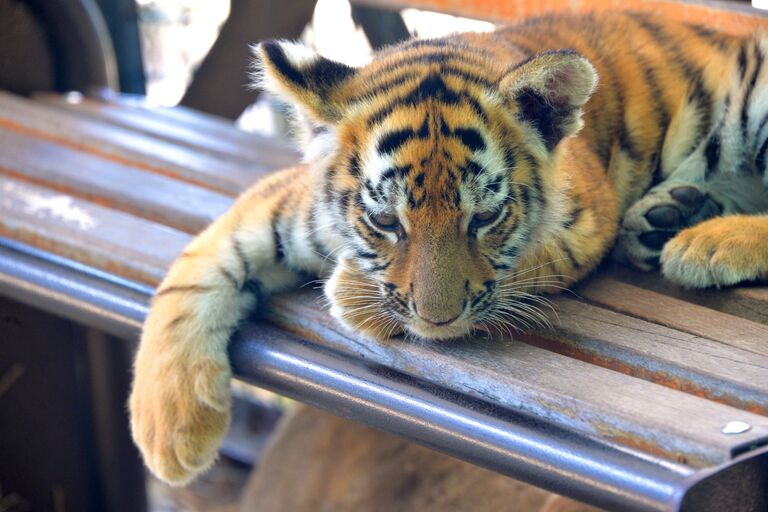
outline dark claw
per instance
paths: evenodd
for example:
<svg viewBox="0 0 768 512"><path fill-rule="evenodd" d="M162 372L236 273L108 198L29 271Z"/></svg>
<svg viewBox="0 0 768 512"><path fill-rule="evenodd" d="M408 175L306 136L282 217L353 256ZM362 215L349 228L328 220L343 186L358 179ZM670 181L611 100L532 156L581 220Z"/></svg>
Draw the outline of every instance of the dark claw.
<svg viewBox="0 0 768 512"><path fill-rule="evenodd" d="M707 199L692 220L692 224L696 224L716 216L720 214L723 208L717 203L711 199Z"/></svg>
<svg viewBox="0 0 768 512"><path fill-rule="evenodd" d="M652 207L646 214L645 217L652 226L660 228L665 228L680 227L681 213L675 206L668 205Z"/></svg>
<svg viewBox="0 0 768 512"><path fill-rule="evenodd" d="M643 245L653 250L660 250L668 240L674 236L676 232L670 231L651 231L640 234L638 238Z"/></svg>
<svg viewBox="0 0 768 512"><path fill-rule="evenodd" d="M687 186L679 186L670 190L670 195L686 207L693 207L700 203L705 196L695 187Z"/></svg>
<svg viewBox="0 0 768 512"><path fill-rule="evenodd" d="M645 259L645 263L655 268L660 268L661 264L660 263L660 257L658 256L652 256L654 257L649 257Z"/></svg>

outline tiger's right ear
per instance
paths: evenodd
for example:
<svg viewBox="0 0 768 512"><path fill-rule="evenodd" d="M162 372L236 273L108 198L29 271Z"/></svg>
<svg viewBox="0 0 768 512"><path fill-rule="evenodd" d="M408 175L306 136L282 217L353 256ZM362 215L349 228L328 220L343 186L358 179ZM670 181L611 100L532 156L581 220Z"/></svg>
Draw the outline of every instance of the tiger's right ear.
<svg viewBox="0 0 768 512"><path fill-rule="evenodd" d="M340 93L342 85L354 76L356 69L341 63L322 57L313 50L301 44L283 40L263 42L252 48L256 57L254 78L256 86L278 95L301 107L313 121L323 124L333 124L342 119L347 102Z"/></svg>

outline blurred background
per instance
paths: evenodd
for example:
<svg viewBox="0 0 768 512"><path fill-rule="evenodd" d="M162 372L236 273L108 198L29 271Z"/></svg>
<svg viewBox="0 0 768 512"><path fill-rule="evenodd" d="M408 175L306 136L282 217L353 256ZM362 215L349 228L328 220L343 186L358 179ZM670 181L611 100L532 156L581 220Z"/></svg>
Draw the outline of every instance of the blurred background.
<svg viewBox="0 0 768 512"><path fill-rule="evenodd" d="M228 0L205 1L201 0L137 0L141 53L145 76L146 104L156 106L172 106L182 102L196 71L209 52L232 8ZM358 13L357 24L353 17L352 8L347 0L318 0L310 19L301 32L299 39L325 56L352 65L363 65L370 57L372 47L361 24L369 21L377 28L383 28L382 32L375 35L386 40L375 40L372 45L393 42L407 34L422 37L436 37L454 32L469 31L488 31L494 28L493 23L414 9L405 9L399 13L403 24L392 24L393 14L362 9ZM273 134L278 127L268 99L261 99L237 116L238 126L245 130ZM242 62L239 75L226 78L247 88L246 62ZM389 34L386 27L378 27L383 21L389 25ZM280 9L287 9L291 3L287 2Z"/></svg>

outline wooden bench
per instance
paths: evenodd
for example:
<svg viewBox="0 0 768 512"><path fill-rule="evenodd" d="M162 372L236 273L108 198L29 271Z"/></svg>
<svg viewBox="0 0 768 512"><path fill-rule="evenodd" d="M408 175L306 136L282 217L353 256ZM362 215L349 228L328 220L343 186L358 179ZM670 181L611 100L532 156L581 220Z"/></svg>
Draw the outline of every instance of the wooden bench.
<svg viewBox="0 0 768 512"><path fill-rule="evenodd" d="M608 265L585 284L555 300L557 315L552 329L503 339L476 339L464 342L410 344L361 340L343 329L319 306L317 291L302 290L275 297L260 321L246 324L231 345L231 355L237 377L561 493L613 510L766 510L768 504L768 288L757 285L718 291L684 292L654 276ZM295 162L298 156L283 142L240 133L227 123L182 109L154 110L75 97L41 96L32 101L0 92L0 295L118 338L135 341L154 287L191 237L230 204L236 194L271 170ZM13 323L15 308L0 321L0 335L9 341L39 343L62 327L54 322L31 337L35 315L24 330ZM24 370L0 356L0 398L22 405ZM90 333L90 351L104 350L110 343ZM102 450L110 439L96 436L93 450ZM46 398L29 395L29 409ZM17 448L6 454L22 458L25 450ZM112 502L117 503L120 492L108 489ZM95 425L102 434L116 425ZM79 510L78 503L67 502L67 509ZM135 457L112 453L115 460ZM91 373L107 371L92 364Z"/></svg>

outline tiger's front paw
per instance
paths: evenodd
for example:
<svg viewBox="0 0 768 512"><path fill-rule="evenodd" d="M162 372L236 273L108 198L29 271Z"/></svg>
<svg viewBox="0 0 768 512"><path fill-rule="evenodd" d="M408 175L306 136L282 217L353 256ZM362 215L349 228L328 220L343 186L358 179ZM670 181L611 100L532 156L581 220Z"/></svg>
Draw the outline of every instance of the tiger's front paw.
<svg viewBox="0 0 768 512"><path fill-rule="evenodd" d="M683 231L667 243L661 255L662 272L669 280L690 288L732 285L741 282L768 278L768 217L729 216L710 220Z"/></svg>
<svg viewBox="0 0 768 512"><path fill-rule="evenodd" d="M140 448L146 464L157 477L173 485L183 485L208 468L215 460L219 446L228 428L230 420L231 395L229 385L231 373L228 363L207 359L192 361L180 355L148 354L139 355L135 370L136 374L129 404L131 416L131 428L134 441Z"/></svg>
<svg viewBox="0 0 768 512"><path fill-rule="evenodd" d="M659 260L663 246L682 229L696 224L721 213L721 206L706 193L694 185L668 184L664 183L640 199L628 209L624 216L620 230L617 245L618 256L628 260L637 267L644 270L650 270L659 266Z"/></svg>

